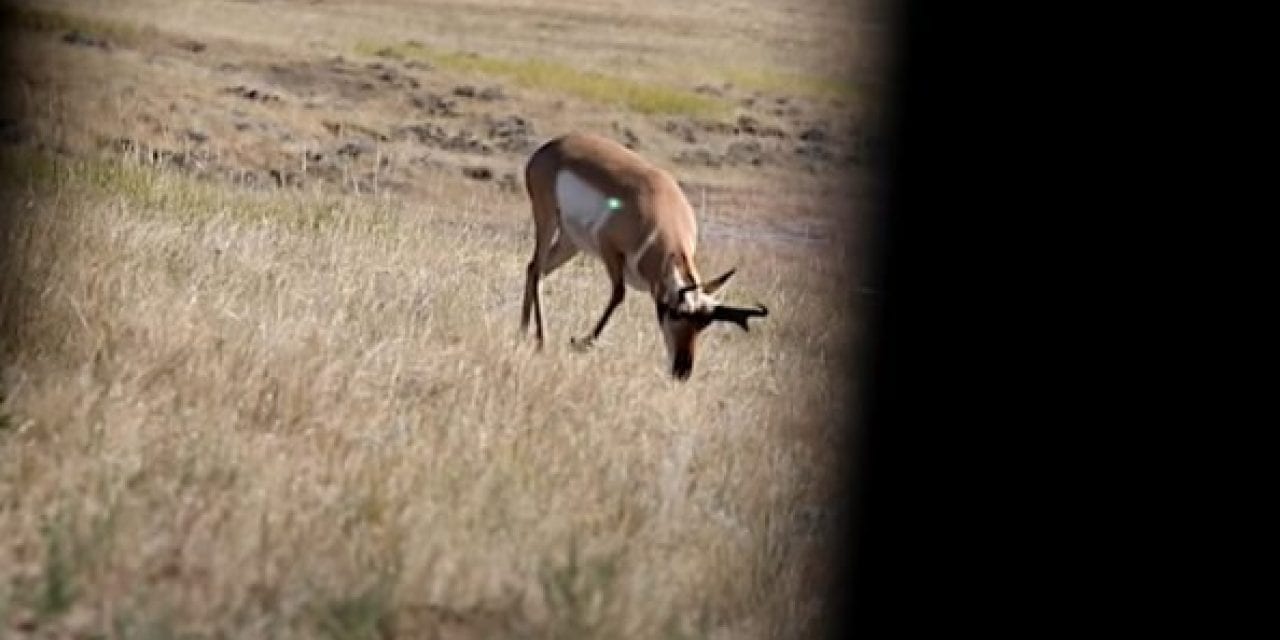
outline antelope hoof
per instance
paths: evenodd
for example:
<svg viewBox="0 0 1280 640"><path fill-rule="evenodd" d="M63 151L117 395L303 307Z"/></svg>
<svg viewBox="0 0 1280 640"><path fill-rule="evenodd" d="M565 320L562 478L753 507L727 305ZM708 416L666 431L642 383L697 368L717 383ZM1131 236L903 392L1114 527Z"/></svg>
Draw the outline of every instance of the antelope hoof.
<svg viewBox="0 0 1280 640"><path fill-rule="evenodd" d="M585 352L591 349L594 344L590 337L576 338L570 337L570 344L572 348L579 352Z"/></svg>

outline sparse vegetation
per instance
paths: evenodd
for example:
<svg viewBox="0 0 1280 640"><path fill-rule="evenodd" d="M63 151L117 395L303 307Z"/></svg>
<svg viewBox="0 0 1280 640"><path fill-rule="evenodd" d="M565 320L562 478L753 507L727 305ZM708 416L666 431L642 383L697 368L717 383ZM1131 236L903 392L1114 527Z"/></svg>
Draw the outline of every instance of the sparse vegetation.
<svg viewBox="0 0 1280 640"><path fill-rule="evenodd" d="M471 53L432 50L419 43L410 42L393 45L362 42L357 44L356 52L365 55L380 55L422 60L455 71L472 74L484 74L514 81L521 86L559 94L568 94L601 104L625 108L647 115L660 115L725 116L732 110L725 101L698 95L690 91L643 83L577 69L568 65L537 59L508 60Z"/></svg>

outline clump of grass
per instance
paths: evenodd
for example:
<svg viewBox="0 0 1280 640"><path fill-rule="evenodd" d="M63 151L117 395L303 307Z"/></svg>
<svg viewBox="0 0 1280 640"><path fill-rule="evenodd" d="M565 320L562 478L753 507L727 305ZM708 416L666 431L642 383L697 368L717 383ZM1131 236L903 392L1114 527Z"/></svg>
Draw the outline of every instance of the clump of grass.
<svg viewBox="0 0 1280 640"><path fill-rule="evenodd" d="M43 525L40 530L45 540L45 559L36 609L42 617L51 617L62 613L70 608L77 594L70 550L68 548L66 521L62 517Z"/></svg>
<svg viewBox="0 0 1280 640"><path fill-rule="evenodd" d="M393 635L394 610L392 582L383 580L352 595L333 598L319 608L317 624L323 634L335 640L376 640Z"/></svg>
<svg viewBox="0 0 1280 640"><path fill-rule="evenodd" d="M729 111L729 105L723 101L684 90L633 81L595 72L584 71L560 63L544 60L508 60L469 53L437 51L415 42L389 46L366 42L357 43L356 51L363 55L380 55L423 60L449 70L505 77L522 86L566 93L599 103L619 106L644 114L679 114L697 116L722 116Z"/></svg>
<svg viewBox="0 0 1280 640"><path fill-rule="evenodd" d="M613 604L614 588L620 562L619 554L607 554L600 556L582 556L576 540L570 539L567 557L562 563L546 563L541 574L542 586L553 612L554 637L575 638L607 637L607 633L601 626L606 608Z"/></svg>
<svg viewBox="0 0 1280 640"><path fill-rule="evenodd" d="M87 517L78 505L63 505L50 515L42 517L38 529L38 535L43 552L38 571L15 582L18 592L0 597L0 610L18 605L30 611L40 620L53 620L69 612L81 599L86 590L86 576L92 572L99 557L109 549L114 536L115 510L108 508L105 513Z"/></svg>
<svg viewBox="0 0 1280 640"><path fill-rule="evenodd" d="M0 438L14 428L15 424L6 407L6 396L2 388L0 391Z"/></svg>

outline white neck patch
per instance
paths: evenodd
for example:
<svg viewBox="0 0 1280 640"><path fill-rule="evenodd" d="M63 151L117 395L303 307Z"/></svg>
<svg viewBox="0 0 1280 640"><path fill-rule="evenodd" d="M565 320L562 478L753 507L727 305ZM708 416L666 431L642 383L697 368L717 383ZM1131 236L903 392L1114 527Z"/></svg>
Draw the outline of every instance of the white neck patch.
<svg viewBox="0 0 1280 640"><path fill-rule="evenodd" d="M652 247L658 236L658 229L654 228L647 236L640 246L635 249L627 258L627 273L628 281L634 288L642 290L647 289L647 282L639 270L639 263L647 252Z"/></svg>

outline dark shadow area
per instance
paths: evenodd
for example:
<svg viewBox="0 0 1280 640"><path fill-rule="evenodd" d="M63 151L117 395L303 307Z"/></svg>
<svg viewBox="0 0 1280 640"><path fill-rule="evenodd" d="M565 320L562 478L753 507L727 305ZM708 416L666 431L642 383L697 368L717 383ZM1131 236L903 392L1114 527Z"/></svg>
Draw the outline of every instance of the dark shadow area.
<svg viewBox="0 0 1280 640"><path fill-rule="evenodd" d="M32 134L21 113L21 96L24 90L16 73L13 39L9 37L12 7L9 3L0 1L0 153L5 155L0 160L0 372L7 365L14 349L16 323L23 305L15 281L20 280L13 272L17 263L16 253L21 249L13 244L14 219L20 214L24 203L20 187L20 169L11 161L7 152L28 140ZM3 410L3 395L0 395L0 411Z"/></svg>
<svg viewBox="0 0 1280 640"><path fill-rule="evenodd" d="M1090 138L1081 134L1083 120L1061 112L1068 100L1044 85L1060 82L1062 69L1044 63L1064 54L1052 36L1053 21L1019 12L994 17L964 4L901 2L895 14L884 158L876 167L879 184L869 274L874 297L849 291L854 305L863 308L870 336L861 345L856 442L846 471L852 511L845 524L849 549L841 560L843 584L834 603L833 637L911 637L935 631L1018 629L1034 600L1041 607L1057 601L1051 564L1062 547L1048 545L1049 527L1034 517L1051 503L1046 484L1061 431L1046 435L1076 401L1054 396L1089 384L1087 378L1065 381L1068 358L1059 345L1079 338L1050 328L1069 311L1040 305L1042 295L1058 296L1043 267L1058 271L1081 260L1052 253L1067 231L1045 226L1080 218L1087 208L1068 210L1067 199L1079 197L1064 181L1086 175L1093 165L1069 154Z"/></svg>

